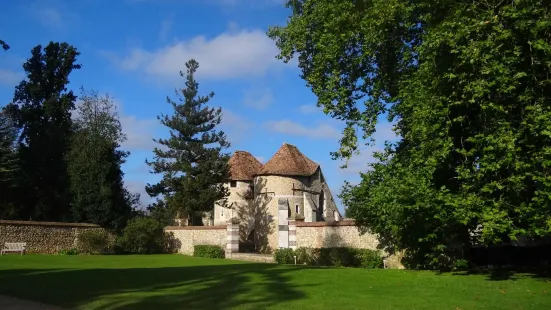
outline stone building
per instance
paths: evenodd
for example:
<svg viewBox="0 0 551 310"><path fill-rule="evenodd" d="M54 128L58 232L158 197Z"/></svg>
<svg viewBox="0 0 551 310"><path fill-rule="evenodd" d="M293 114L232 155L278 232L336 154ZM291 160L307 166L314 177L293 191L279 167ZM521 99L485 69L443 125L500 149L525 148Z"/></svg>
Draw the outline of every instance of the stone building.
<svg viewBox="0 0 551 310"><path fill-rule="evenodd" d="M285 143L264 166L256 158L246 151L236 151L229 161L231 177L225 186L229 187L230 194L227 200L227 208L215 204L213 215L213 225L223 225L231 219L239 222L241 248L249 248L258 252L268 253L280 247L288 247L287 241L288 221L303 220L304 222L339 221L342 217L337 208L330 190L323 175L320 165L311 160L298 150L295 146Z"/></svg>

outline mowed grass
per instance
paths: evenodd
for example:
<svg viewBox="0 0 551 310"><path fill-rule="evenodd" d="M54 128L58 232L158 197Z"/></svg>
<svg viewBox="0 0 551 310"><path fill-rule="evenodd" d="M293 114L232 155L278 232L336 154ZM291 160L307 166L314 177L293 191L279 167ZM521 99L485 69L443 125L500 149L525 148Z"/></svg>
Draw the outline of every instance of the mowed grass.
<svg viewBox="0 0 551 310"><path fill-rule="evenodd" d="M551 282L549 278L526 274L508 274L504 276L439 274L425 271L369 270L346 268L320 268L257 264L225 260L195 258L178 255L122 256L82 256L10 255L0 257L0 294L71 308L84 309L224 309L228 308L247 309L449 309L551 309Z"/></svg>

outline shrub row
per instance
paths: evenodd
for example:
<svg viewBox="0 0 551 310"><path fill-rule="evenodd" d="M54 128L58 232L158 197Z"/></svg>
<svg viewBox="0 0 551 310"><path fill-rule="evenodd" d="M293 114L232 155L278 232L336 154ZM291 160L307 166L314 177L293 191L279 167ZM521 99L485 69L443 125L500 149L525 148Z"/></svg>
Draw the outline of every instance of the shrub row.
<svg viewBox="0 0 551 310"><path fill-rule="evenodd" d="M274 252L274 260L280 264L294 264L296 255L296 264L302 264L320 266L351 267L370 268L383 268L383 259L378 251L366 249L347 248L343 247L335 248L306 248L302 247L295 250L291 249L279 249Z"/></svg>
<svg viewBox="0 0 551 310"><path fill-rule="evenodd" d="M225 253L223 249L221 247L212 245L195 245L194 247L194 251L193 256L197 257L210 258L225 258Z"/></svg>
<svg viewBox="0 0 551 310"><path fill-rule="evenodd" d="M67 255L86 254L108 254L112 253L119 254L144 254L173 253L178 246L177 241L172 235L165 232L162 224L153 218L145 217L139 217L131 220L125 228L120 236L116 237L103 230L87 230L79 234L78 245L76 249L71 249L61 250L59 254Z"/></svg>

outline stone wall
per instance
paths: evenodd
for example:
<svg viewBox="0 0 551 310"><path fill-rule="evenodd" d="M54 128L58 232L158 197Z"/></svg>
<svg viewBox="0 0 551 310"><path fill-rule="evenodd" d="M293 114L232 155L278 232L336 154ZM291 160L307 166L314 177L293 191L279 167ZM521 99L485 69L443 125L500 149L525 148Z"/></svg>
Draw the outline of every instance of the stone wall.
<svg viewBox="0 0 551 310"><path fill-rule="evenodd" d="M329 222L294 222L296 226L296 237L297 247L327 248L332 247L346 247L372 249L377 250L378 241L376 236L368 233L361 235L359 231L355 225L354 221L346 220L347 221Z"/></svg>
<svg viewBox="0 0 551 310"><path fill-rule="evenodd" d="M59 250L72 248L77 246L78 239L78 235L84 231L102 229L97 225L91 224L73 223L51 222L17 221L0 220L0 246L7 242L27 242L27 252L33 253L56 254Z"/></svg>
<svg viewBox="0 0 551 310"><path fill-rule="evenodd" d="M219 246L225 249L227 244L227 225L218 225L216 226L170 226L165 228L165 232L169 233L173 233L174 237L179 245L178 253L189 255L193 255L194 247L196 245L214 245Z"/></svg>
<svg viewBox="0 0 551 310"><path fill-rule="evenodd" d="M344 247L378 250L379 243L376 235L367 233L361 235L353 220L343 220L345 221L331 222L290 222L289 236L289 240L295 241L289 244L294 248L302 247L321 248ZM392 255L382 252L385 257L387 268L403 268L400 262L400 255Z"/></svg>

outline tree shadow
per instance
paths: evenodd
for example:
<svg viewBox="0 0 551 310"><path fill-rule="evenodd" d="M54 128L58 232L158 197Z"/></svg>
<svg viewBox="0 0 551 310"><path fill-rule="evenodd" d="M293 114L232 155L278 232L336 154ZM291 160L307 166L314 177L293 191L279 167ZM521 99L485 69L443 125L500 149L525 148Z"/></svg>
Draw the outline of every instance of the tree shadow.
<svg viewBox="0 0 551 310"><path fill-rule="evenodd" d="M452 272L453 275L458 276L485 275L487 281L505 281L510 280L515 281L527 277L531 278L540 279L544 281L551 281L551 271L549 268L537 267L501 267L499 268L489 269L489 268Z"/></svg>
<svg viewBox="0 0 551 310"><path fill-rule="evenodd" d="M0 293L70 308L80 307L86 305L87 309L223 309L239 306L249 308L261 308L306 297L300 290L300 286L292 283L289 278L289 274L298 268L284 268L269 264L233 264L228 265L193 266L183 267L114 269L51 269L47 270L31 269L7 270L0 271ZM316 284L308 284L309 287Z"/></svg>
<svg viewBox="0 0 551 310"><path fill-rule="evenodd" d="M270 247L269 238L274 233L273 220L268 211L269 204L273 198L271 193L266 193L266 187L267 179L258 177L254 181L254 189L255 195L253 206L250 211L251 211L250 215L254 220L254 228L255 252L264 253L271 253L273 249Z"/></svg>

